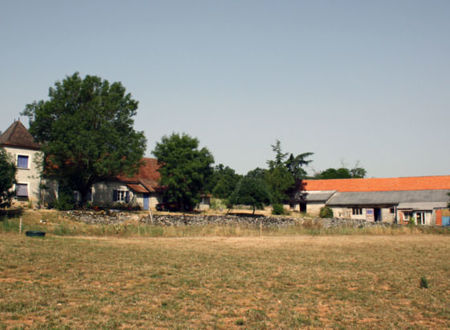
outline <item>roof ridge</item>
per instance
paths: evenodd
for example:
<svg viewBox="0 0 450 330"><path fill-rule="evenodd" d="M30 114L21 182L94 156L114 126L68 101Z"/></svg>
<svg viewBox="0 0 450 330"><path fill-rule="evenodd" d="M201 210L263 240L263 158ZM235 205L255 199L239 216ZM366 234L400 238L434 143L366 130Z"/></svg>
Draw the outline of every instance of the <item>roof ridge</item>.
<svg viewBox="0 0 450 330"><path fill-rule="evenodd" d="M0 135L0 145L5 146L17 147L22 148L29 149L33 149L40 150L40 144L36 143L33 137L27 129L20 120L17 120L12 123L2 135Z"/></svg>

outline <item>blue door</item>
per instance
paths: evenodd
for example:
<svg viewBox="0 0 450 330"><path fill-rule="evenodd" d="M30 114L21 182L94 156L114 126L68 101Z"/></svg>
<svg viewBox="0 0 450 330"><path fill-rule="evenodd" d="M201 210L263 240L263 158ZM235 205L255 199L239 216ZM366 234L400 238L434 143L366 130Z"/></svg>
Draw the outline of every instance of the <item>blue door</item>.
<svg viewBox="0 0 450 330"><path fill-rule="evenodd" d="M149 210L149 194L143 194L143 206L144 210Z"/></svg>
<svg viewBox="0 0 450 330"><path fill-rule="evenodd" d="M450 216L443 216L442 219L442 226L450 226Z"/></svg>

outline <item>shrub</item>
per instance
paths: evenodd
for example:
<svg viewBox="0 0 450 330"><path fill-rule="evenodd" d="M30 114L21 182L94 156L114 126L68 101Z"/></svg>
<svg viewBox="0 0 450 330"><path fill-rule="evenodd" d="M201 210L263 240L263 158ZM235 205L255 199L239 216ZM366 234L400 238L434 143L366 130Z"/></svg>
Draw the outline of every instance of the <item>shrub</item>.
<svg viewBox="0 0 450 330"><path fill-rule="evenodd" d="M57 198L54 202L54 205L52 206L58 210L63 211L70 210L74 209L75 205L74 201L73 196L69 195L70 194L60 193L58 199Z"/></svg>
<svg viewBox="0 0 450 330"><path fill-rule="evenodd" d="M275 203L277 204L273 204L272 214L277 215L281 215L286 214L286 210L285 212L284 208L282 204Z"/></svg>
<svg viewBox="0 0 450 330"><path fill-rule="evenodd" d="M424 275L422 278L421 276L420 283L420 288L427 288L429 287L428 280Z"/></svg>
<svg viewBox="0 0 450 330"><path fill-rule="evenodd" d="M332 209L326 206L320 209L320 213L319 214L320 218L333 218L333 213Z"/></svg>

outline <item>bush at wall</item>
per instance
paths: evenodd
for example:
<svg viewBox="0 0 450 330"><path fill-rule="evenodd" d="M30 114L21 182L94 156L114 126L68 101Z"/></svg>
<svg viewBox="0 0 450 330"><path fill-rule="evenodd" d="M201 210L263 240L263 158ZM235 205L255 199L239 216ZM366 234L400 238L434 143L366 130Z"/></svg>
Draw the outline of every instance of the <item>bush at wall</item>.
<svg viewBox="0 0 450 330"><path fill-rule="evenodd" d="M285 212L284 208L282 204L277 203L272 205L273 208L272 213L274 215L281 215L285 214Z"/></svg>
<svg viewBox="0 0 450 330"><path fill-rule="evenodd" d="M333 213L332 209L326 206L320 209L320 213L319 214L320 218L333 218Z"/></svg>

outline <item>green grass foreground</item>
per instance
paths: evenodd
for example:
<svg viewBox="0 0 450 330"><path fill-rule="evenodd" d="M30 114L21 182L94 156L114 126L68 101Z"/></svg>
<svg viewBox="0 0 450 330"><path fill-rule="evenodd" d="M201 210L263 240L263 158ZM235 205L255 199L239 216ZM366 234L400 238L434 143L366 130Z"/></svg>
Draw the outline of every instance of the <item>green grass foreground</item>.
<svg viewBox="0 0 450 330"><path fill-rule="evenodd" d="M450 289L450 236L433 234L319 236L303 235L279 237L220 237L162 238L74 237L50 235L44 238L29 238L11 231L0 233L0 328L62 328L217 328L340 328L448 328L450 324L448 301ZM427 282L428 288L423 287L423 277Z"/></svg>

